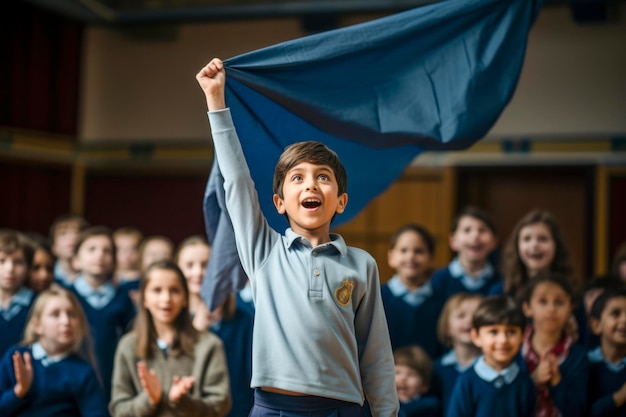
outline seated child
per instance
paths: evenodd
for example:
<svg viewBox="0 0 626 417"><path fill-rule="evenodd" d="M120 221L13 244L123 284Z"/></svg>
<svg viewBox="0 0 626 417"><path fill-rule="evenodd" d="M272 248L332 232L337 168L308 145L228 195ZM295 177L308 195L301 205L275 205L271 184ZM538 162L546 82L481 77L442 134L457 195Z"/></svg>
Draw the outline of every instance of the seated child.
<svg viewBox="0 0 626 417"><path fill-rule="evenodd" d="M536 386L537 394L537 414L544 416L566 416L570 417L583 416L586 408L588 369L584 348L574 342L566 327L572 314L574 302L574 295L570 281L562 275L553 273L545 275L540 275L529 282L523 293L523 308L525 315L533 322L526 330L522 350L522 354L528 370Z"/></svg>
<svg viewBox="0 0 626 417"><path fill-rule="evenodd" d="M597 298L590 311L590 326L594 334L600 336L600 346L588 353L589 364L589 392L590 416L607 416L622 417L626 416L626 289L621 289L607 290Z"/></svg>
<svg viewBox="0 0 626 417"><path fill-rule="evenodd" d="M129 227L123 227L115 230L113 234L116 251L116 278L118 285L126 282L137 281L141 278L141 271L139 261L139 248L143 239L143 235L141 231L135 228Z"/></svg>
<svg viewBox="0 0 626 417"><path fill-rule="evenodd" d="M23 331L26 324L28 312L34 299L34 292L26 287L25 284L33 256L32 246L17 232L10 230L0 230L0 353L1 357L9 347L18 343L22 338Z"/></svg>
<svg viewBox="0 0 626 417"><path fill-rule="evenodd" d="M56 287L44 291L39 295L33 305L25 331L23 346L16 346L7 351L0 365L0 414L4 417L28 417L51 416L76 417L108 417L104 393L91 363L88 352L85 359L80 353L85 351L84 343L88 330L85 316L76 297L67 290Z"/></svg>
<svg viewBox="0 0 626 417"><path fill-rule="evenodd" d="M482 353L471 368L459 376L451 397L451 401L446 416L451 417L471 416L480 417L505 416L510 417L523 416L534 417L536 397L535 387L530 377L515 360L522 343L526 319L521 309L510 299L505 296L494 296L483 299L473 316L471 333L473 342L481 349Z"/></svg>
<svg viewBox="0 0 626 417"><path fill-rule="evenodd" d="M426 352L418 346L405 346L394 351L395 375L396 387L400 404L400 417L437 417L439 414L439 400L433 396L425 395L428 391L431 383L432 367L432 361Z"/></svg>
<svg viewBox="0 0 626 417"><path fill-rule="evenodd" d="M65 287L69 287L78 276L78 272L73 269L72 261L74 254L74 247L81 232L88 227L87 220L77 215L69 214L58 217L53 223L50 228L49 237L52 250L57 259L55 264L54 275L56 281Z"/></svg>
<svg viewBox="0 0 626 417"><path fill-rule="evenodd" d="M451 297L445 304L437 324L438 328L438 336L442 344L451 348L448 352L434 362L434 375L433 392L440 398L444 415L450 400L452 392L459 375L468 369L480 355L480 349L473 344L471 336L472 318L475 311L483 298L480 294L458 293Z"/></svg>
<svg viewBox="0 0 626 417"><path fill-rule="evenodd" d="M438 342L436 332L436 320L424 320L424 317L438 317L443 306L444 299L433 292L430 281L432 259L435 245L434 239L428 230L421 226L413 224L407 224L398 229L392 237L388 252L388 264L395 269L395 274L388 282L381 286L381 292L392 346L394 350L404 346L417 345L423 348L430 357L437 357L443 352L443 348Z"/></svg>
<svg viewBox="0 0 626 417"><path fill-rule="evenodd" d="M61 288L58 284L54 282L54 270L55 258L49 245L44 237L34 234L28 234L29 238L34 250L33 259L26 283L26 286L36 293L39 293L51 287L56 287Z"/></svg>
<svg viewBox="0 0 626 417"><path fill-rule="evenodd" d="M501 277L489 261L489 255L495 249L497 242L496 227L488 213L476 207L466 207L455 217L449 241L450 247L458 256L446 267L438 270L433 274L431 282L435 293L440 294L446 299L459 292L478 293L484 295L492 294L492 287L500 283Z"/></svg>

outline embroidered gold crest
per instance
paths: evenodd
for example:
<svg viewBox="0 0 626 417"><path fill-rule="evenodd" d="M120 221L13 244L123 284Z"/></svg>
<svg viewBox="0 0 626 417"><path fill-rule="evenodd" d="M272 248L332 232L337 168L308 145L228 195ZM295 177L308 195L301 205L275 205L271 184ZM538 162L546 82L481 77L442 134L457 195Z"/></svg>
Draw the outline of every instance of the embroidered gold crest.
<svg viewBox="0 0 626 417"><path fill-rule="evenodd" d="M354 287L354 282L350 279L347 278L343 280L341 287L337 288L334 294L336 300L338 304L345 307L350 303L351 298Z"/></svg>

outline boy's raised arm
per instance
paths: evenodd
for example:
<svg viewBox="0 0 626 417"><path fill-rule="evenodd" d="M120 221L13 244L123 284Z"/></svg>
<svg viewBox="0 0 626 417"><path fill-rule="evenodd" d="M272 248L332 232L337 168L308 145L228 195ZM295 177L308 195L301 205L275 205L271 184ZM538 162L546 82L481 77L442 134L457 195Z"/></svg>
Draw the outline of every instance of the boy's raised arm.
<svg viewBox="0 0 626 417"><path fill-rule="evenodd" d="M196 78L206 97L208 110L213 111L221 110L226 108L224 91L225 87L225 72L222 61L218 58L213 58L209 63L200 70L196 76Z"/></svg>

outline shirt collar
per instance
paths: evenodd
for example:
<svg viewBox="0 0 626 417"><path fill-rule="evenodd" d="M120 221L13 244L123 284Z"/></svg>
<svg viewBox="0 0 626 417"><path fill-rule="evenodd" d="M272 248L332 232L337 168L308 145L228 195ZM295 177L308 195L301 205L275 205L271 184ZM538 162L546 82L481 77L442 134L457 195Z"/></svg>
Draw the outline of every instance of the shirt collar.
<svg viewBox="0 0 626 417"><path fill-rule="evenodd" d="M611 371L616 373L622 371L626 366L626 357L621 359L621 361L617 363L609 362L604 356L601 350L601 347L598 347L588 352L587 356L589 361L593 363L604 363L607 368Z"/></svg>
<svg viewBox="0 0 626 417"><path fill-rule="evenodd" d="M452 277L460 280L467 289L474 290L481 288L494 274L493 266L488 261L476 276L467 275L457 256L448 266L449 271Z"/></svg>
<svg viewBox="0 0 626 417"><path fill-rule="evenodd" d="M21 287L11 298L9 304L6 309L0 307L0 314L6 321L10 320L20 313L24 308L28 308L31 302L34 295L33 291L25 287Z"/></svg>
<svg viewBox="0 0 626 417"><path fill-rule="evenodd" d="M466 365L462 365L458 360L456 353L453 348L441 357L441 364L444 366L454 366L455 369L460 372L463 372L473 365L475 361L473 361Z"/></svg>
<svg viewBox="0 0 626 417"><path fill-rule="evenodd" d="M291 228L287 228L285 232L285 236L287 239L286 246L290 247L295 243L293 242L299 241L303 246L311 248L315 252L319 252L325 250L330 246L334 247L343 257L347 254L347 246L343 238L338 234L331 233L330 236L331 241L313 248L308 240L300 235L296 234Z"/></svg>
<svg viewBox="0 0 626 417"><path fill-rule="evenodd" d="M53 356L49 356L43 347L39 342L35 342L32 346L32 357L36 360L41 361L42 365L46 367L55 363L57 363L66 358L69 354L65 353Z"/></svg>
<svg viewBox="0 0 626 417"><path fill-rule="evenodd" d="M424 284L416 290L411 290L403 283L398 275L394 275L387 283L389 289L394 296L401 298L408 304L414 306L418 306L424 302L429 297L433 294L433 290L429 281Z"/></svg>
<svg viewBox="0 0 626 417"><path fill-rule="evenodd" d="M102 308L107 305L112 300L115 295L116 290L112 283L108 281L96 288L91 287L87 282L85 278L81 275L74 281L74 286L78 294L85 298L90 305L95 308Z"/></svg>
<svg viewBox="0 0 626 417"><path fill-rule="evenodd" d="M520 371L520 367L516 362L512 362L508 367L498 372L486 363L483 355L476 360L473 366L473 368L478 376L486 382L491 382L496 388L500 388L505 384L511 384L517 377Z"/></svg>

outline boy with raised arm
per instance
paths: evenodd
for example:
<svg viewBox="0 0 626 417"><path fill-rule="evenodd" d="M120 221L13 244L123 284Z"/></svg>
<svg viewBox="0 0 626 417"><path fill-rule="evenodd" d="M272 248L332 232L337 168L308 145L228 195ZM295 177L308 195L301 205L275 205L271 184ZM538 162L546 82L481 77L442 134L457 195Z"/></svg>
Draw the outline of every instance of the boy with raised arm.
<svg viewBox="0 0 626 417"><path fill-rule="evenodd" d="M195 76L206 96L216 156L223 176L227 208L232 221L241 263L250 280L256 308L253 338L253 369L251 385L255 390L255 404L251 414L257 417L275 415L279 411L302 415L320 412L347 417L363 417L362 405L366 398L374 417L396 417L398 410L394 364L381 297L377 265L367 252L347 246L341 236L330 233L331 219L345 209L348 198L346 193L347 181L345 169L334 152L319 142L300 142L287 147L276 165L273 184L273 200L277 211L287 216L290 226L283 235L271 229L261 211L256 191L224 97L225 71L221 60L215 58Z"/></svg>

